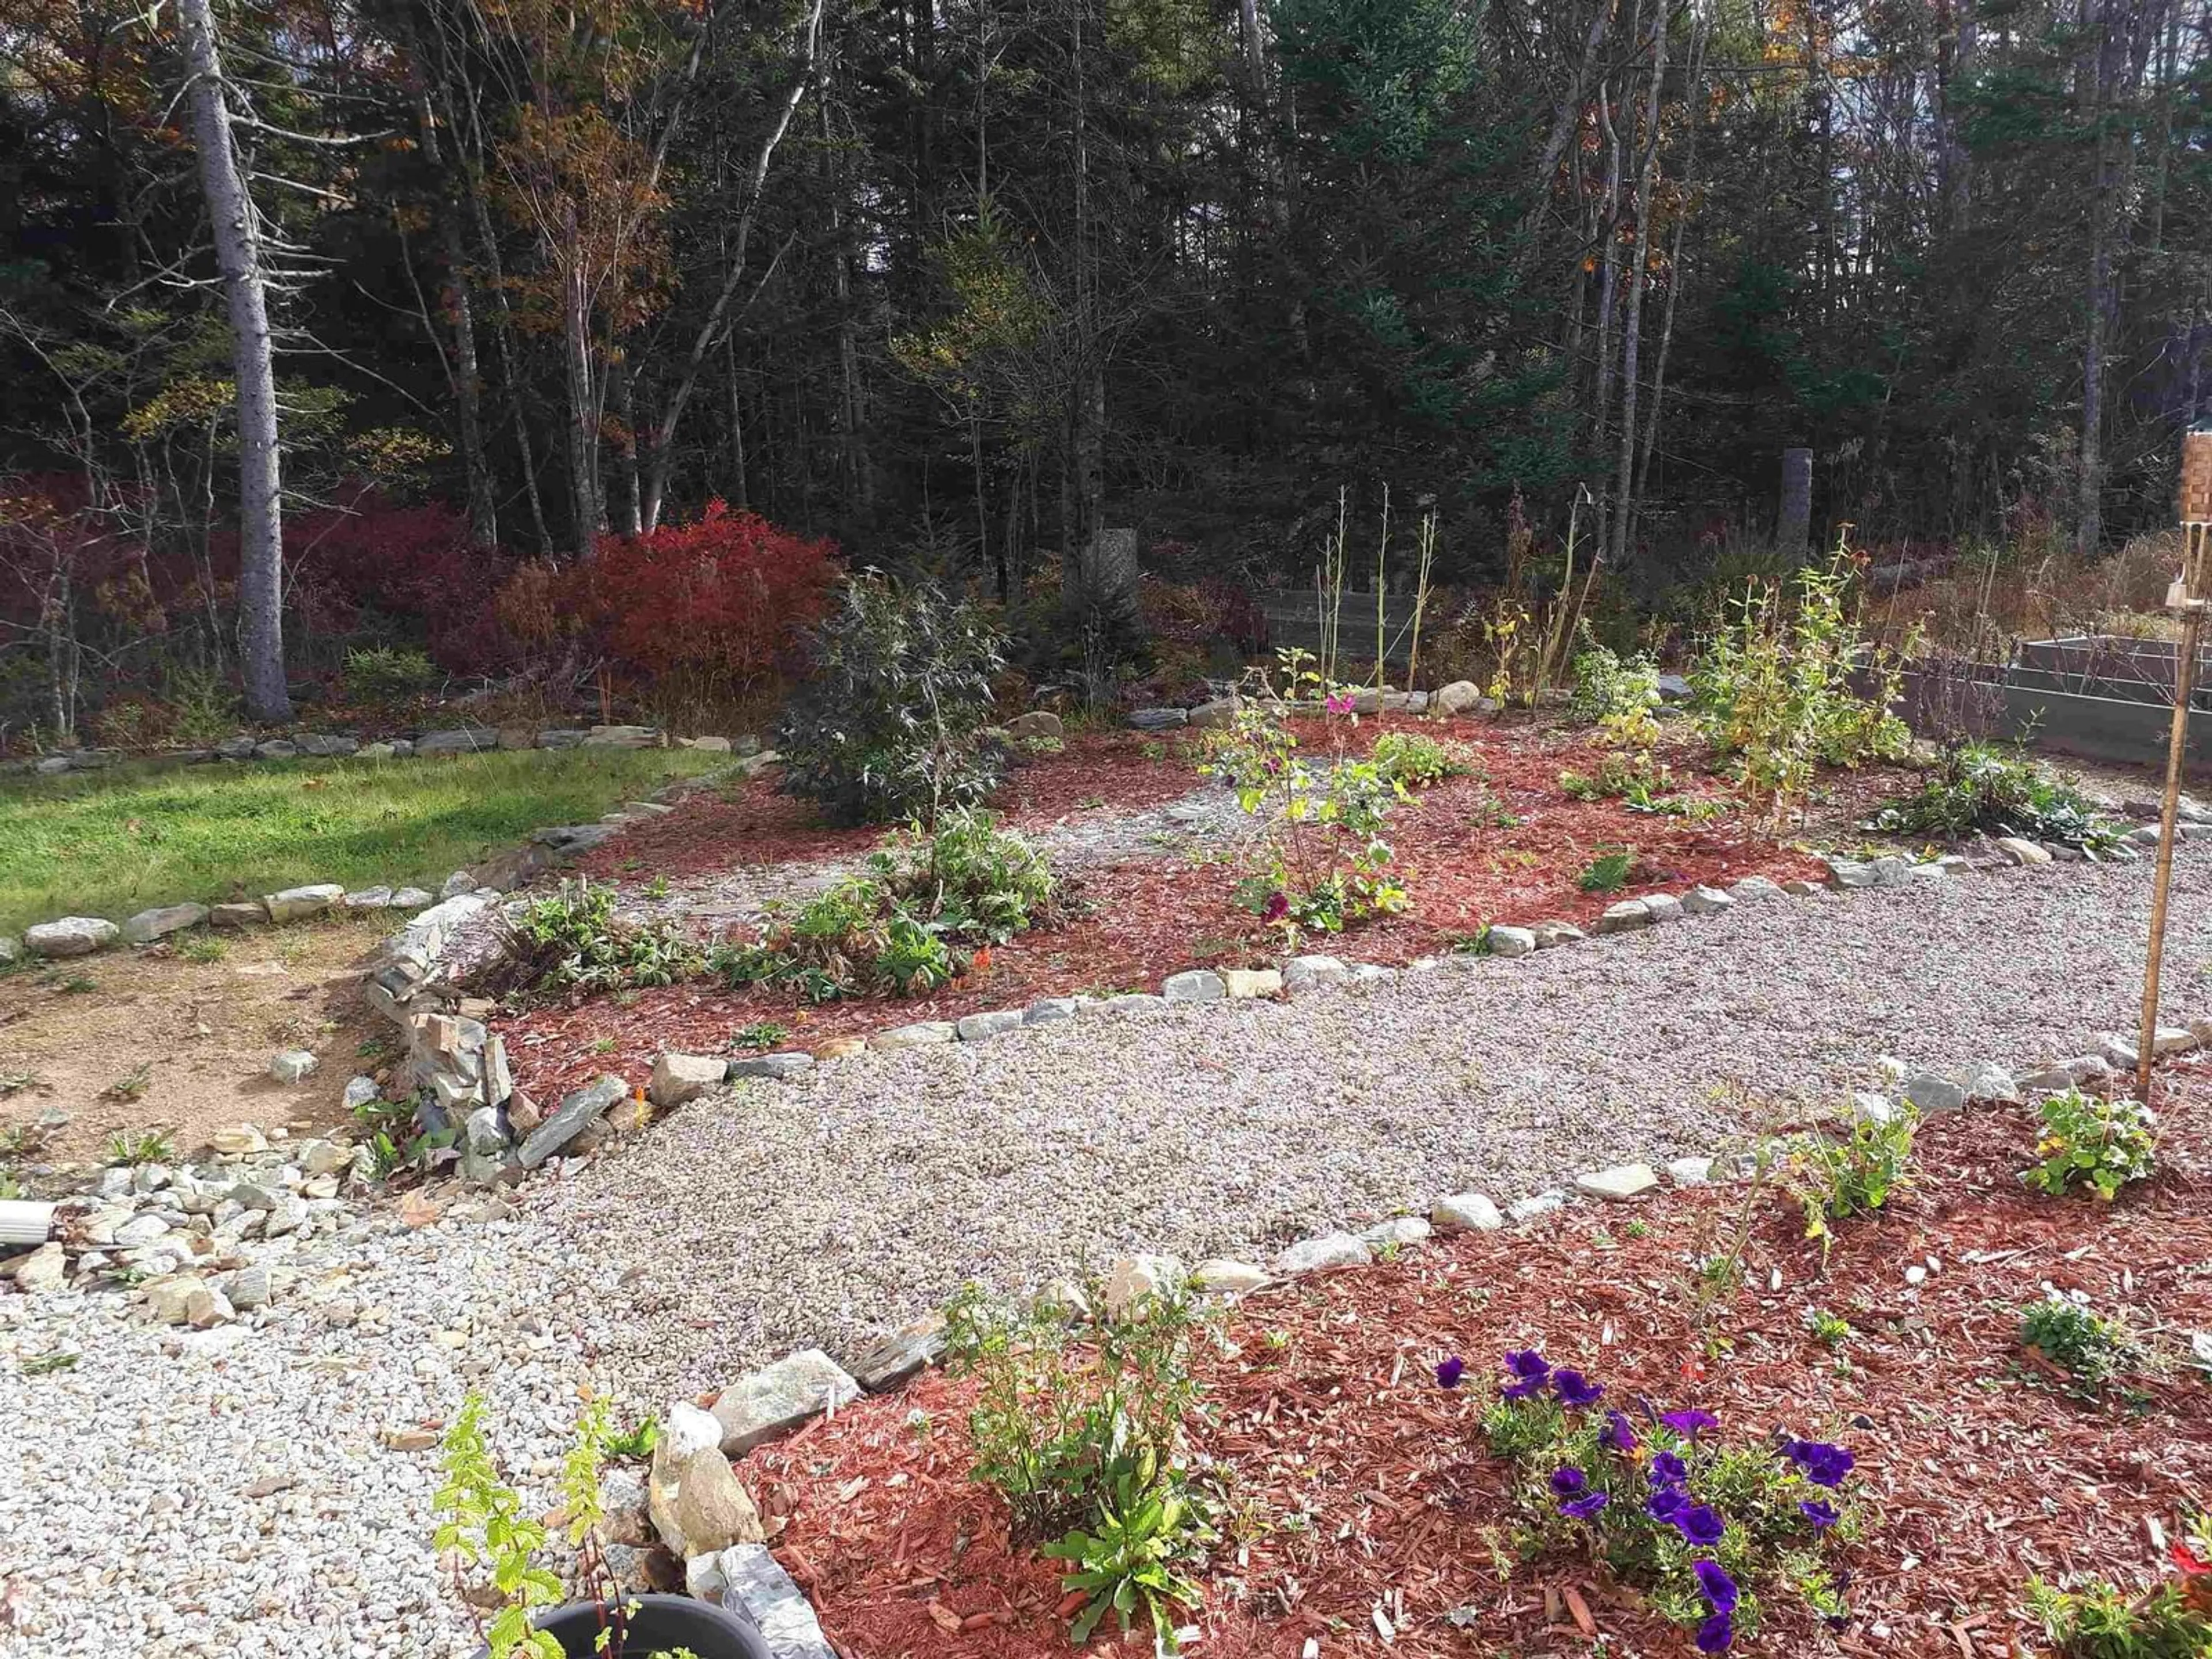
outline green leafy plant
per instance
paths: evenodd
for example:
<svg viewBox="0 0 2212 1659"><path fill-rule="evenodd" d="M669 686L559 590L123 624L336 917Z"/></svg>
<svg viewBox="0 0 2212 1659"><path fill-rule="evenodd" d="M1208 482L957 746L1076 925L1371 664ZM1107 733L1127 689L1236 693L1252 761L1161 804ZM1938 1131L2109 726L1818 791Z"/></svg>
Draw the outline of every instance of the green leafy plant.
<svg viewBox="0 0 2212 1659"><path fill-rule="evenodd" d="M742 1027L732 1033L730 1042L732 1048L761 1050L773 1048L788 1036L788 1028L775 1021L758 1021Z"/></svg>
<svg viewBox="0 0 2212 1659"><path fill-rule="evenodd" d="M2055 1293L2023 1310L2019 1332L2021 1345L2038 1353L2071 1378L2071 1391L2087 1398L2100 1393L2104 1386L2135 1362L2137 1357L2134 1346L2117 1326L2071 1298Z"/></svg>
<svg viewBox="0 0 2212 1659"><path fill-rule="evenodd" d="M611 1459L637 1461L649 1457L659 1440L660 1426L657 1417L647 1415L627 1431L610 1431L604 1441L606 1455Z"/></svg>
<svg viewBox="0 0 2212 1659"><path fill-rule="evenodd" d="M2021 1181L2032 1189L2055 1197L2065 1195L2078 1181L2103 1202L2112 1202L2124 1185L2148 1178L2155 1170L2156 1121L2148 1106L2131 1099L2105 1100L2074 1087L2047 1097L2039 1109L2042 1128L2036 1147L2037 1163L2021 1173Z"/></svg>
<svg viewBox="0 0 2212 1659"><path fill-rule="evenodd" d="M1000 781L997 751L981 738L993 711L991 680L1003 665L1003 638L976 608L925 580L902 586L878 572L863 571L847 582L842 603L811 636L813 671L801 682L787 708L776 745L782 757L781 787L814 801L836 823L933 822L940 812L983 799Z"/></svg>
<svg viewBox="0 0 2212 1659"><path fill-rule="evenodd" d="M1310 767L1298 752L1298 742L1265 696L1243 703L1230 732L1216 735L1203 769L1230 785L1243 811L1264 821L1267 829L1257 860L1261 867L1239 879L1237 902L1284 933L1286 946L1307 931L1334 933L1370 915L1402 913L1410 902L1404 887L1388 870L1394 851L1381 833L1391 806L1408 796L1405 782L1387 776L1372 760L1352 760L1340 740L1336 759L1323 771ZM1326 706L1356 720L1352 695L1331 690Z"/></svg>
<svg viewBox="0 0 2212 1659"><path fill-rule="evenodd" d="M636 921L617 917L613 890L581 880L562 882L557 891L527 901L519 916L503 923L501 962L486 979L492 988L523 992L550 990L593 992L677 984L697 975L706 967L706 953L672 921Z"/></svg>
<svg viewBox="0 0 2212 1659"><path fill-rule="evenodd" d="M1805 1319L1808 1331L1814 1340L1832 1349L1839 1349L1850 1340L1853 1334L1853 1328L1847 1320L1828 1310L1819 1309L1807 1309Z"/></svg>
<svg viewBox="0 0 2212 1659"><path fill-rule="evenodd" d="M1890 709L1898 695L1902 673L1895 656L1866 639L1849 605L1853 571L1846 548L1825 566L1808 566L1797 574L1794 592L1786 595L1779 583L1753 581L1729 604L1690 674L1693 710L1715 750L1731 760L1747 793L1778 817L1808 788L1815 765L1855 766L1870 759L1899 757L1909 749L1909 732ZM1873 680L1870 696L1854 690L1854 677L1863 671Z"/></svg>
<svg viewBox="0 0 2212 1659"><path fill-rule="evenodd" d="M1975 741L1948 744L1917 792L1884 806L1863 827L1879 833L1954 837L1980 832L2075 846L2094 856L2107 853L2121 842L2121 828L2097 813L2080 790L2057 778L2025 751Z"/></svg>
<svg viewBox="0 0 2212 1659"><path fill-rule="evenodd" d="M2106 1580L2092 1579L2069 1591L2031 1577L2027 1594L2027 1607L2063 1659L2204 1659L2212 1655L2212 1599L2194 1586L2162 1583L2140 1594L2130 1594Z"/></svg>
<svg viewBox="0 0 2212 1659"><path fill-rule="evenodd" d="M1590 637L1586 623L1583 629L1583 647L1573 659L1574 689L1569 702L1570 718L1600 727L1601 739L1614 747L1648 753L1659 738L1658 726L1652 712L1660 703L1658 667L1647 654L1639 653L1625 659Z"/></svg>
<svg viewBox="0 0 2212 1659"><path fill-rule="evenodd" d="M1631 849L1615 848L1601 852L1587 865L1576 878L1580 890L1589 893L1609 893L1618 891L1628 883L1634 868L1634 854Z"/></svg>
<svg viewBox="0 0 2212 1659"><path fill-rule="evenodd" d="M166 1129L150 1128L140 1131L118 1130L110 1134L106 1146L106 1161L111 1165L135 1166L163 1162L174 1156L171 1133Z"/></svg>
<svg viewBox="0 0 2212 1659"><path fill-rule="evenodd" d="M1062 1587L1089 1596L1071 1626L1070 1637L1078 1643L1085 1642L1109 1610L1116 1614L1121 1630L1127 1632L1139 1613L1150 1619L1162 1652L1178 1651L1173 1608L1198 1607L1202 1593L1174 1564L1210 1536L1199 1508L1171 1483L1164 1486L1139 1469L1121 1474L1111 1494L1099 1499L1094 1530L1071 1529L1059 1542L1045 1547L1041 1553L1071 1563Z"/></svg>
<svg viewBox="0 0 2212 1659"><path fill-rule="evenodd" d="M1892 1194L1909 1182L1917 1118L1910 1109L1899 1109L1882 1117L1855 1113L1841 1135L1815 1132L1791 1139L1778 1148L1775 1160L1779 1184L1799 1202L1806 1218L1806 1237L1820 1239L1825 1255L1832 1242L1833 1224L1879 1212Z"/></svg>
<svg viewBox="0 0 2212 1659"><path fill-rule="evenodd" d="M1000 828L994 813L965 807L943 814L933 830L910 825L869 858L874 878L891 897L956 938L1004 944L1018 933L1058 920L1059 907L1055 884L1045 854L1021 833Z"/></svg>
<svg viewBox="0 0 2212 1659"><path fill-rule="evenodd" d="M185 960L197 964L208 965L224 961L228 955L228 944L216 934L202 933L187 935L177 946L178 954Z"/></svg>
<svg viewBox="0 0 2212 1659"><path fill-rule="evenodd" d="M122 1076L112 1081L101 1092L102 1097L120 1102L134 1102L143 1097L150 1087L154 1070L152 1061L143 1061Z"/></svg>
<svg viewBox="0 0 2212 1659"><path fill-rule="evenodd" d="M1392 731L1379 734L1369 757L1380 775L1388 782L1402 784L1410 788L1431 785L1449 776L1470 775L1477 769L1470 759L1455 745L1445 744L1421 732Z"/></svg>

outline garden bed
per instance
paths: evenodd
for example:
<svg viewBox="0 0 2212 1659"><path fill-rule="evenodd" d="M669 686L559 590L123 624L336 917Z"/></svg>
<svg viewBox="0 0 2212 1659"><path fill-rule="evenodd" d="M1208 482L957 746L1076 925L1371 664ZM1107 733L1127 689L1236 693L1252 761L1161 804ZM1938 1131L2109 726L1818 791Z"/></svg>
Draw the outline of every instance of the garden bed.
<svg viewBox="0 0 2212 1659"><path fill-rule="evenodd" d="M695 983L542 1005L499 1021L526 1087L545 1097L608 1070L641 1081L660 1051L720 1054L746 1029L781 1029L772 1045L805 1046L912 1021L943 1020L1055 995L1146 990L1182 968L1261 965L1285 955L1282 934L1235 902L1244 829L1224 788L1200 775L1189 744L1119 733L1072 735L1064 751L1016 770L993 802L1007 823L1046 844L1075 908L1068 921L992 948L983 968L926 996L802 1005L787 990ZM1560 786L1562 771L1595 772L1602 758L1584 733L1530 724L1291 721L1307 754L1328 755L1339 732L1358 756L1384 730L1420 728L1461 746L1476 769L1416 791L1390 815L1386 832L1411 903L1403 914L1370 917L1339 935L1310 933L1300 947L1388 965L1473 945L1491 923L1589 920L1624 896L1760 875L1822 878L1820 863L1758 831L1738 810L1702 821L1633 812L1615 799L1579 800ZM823 829L777 788L774 770L717 792L696 791L667 816L629 827L588 856L586 872L620 885L627 902L744 933L750 919L731 891L794 893L817 888L861 863L880 831ZM1601 852L1632 851L1632 874L1617 890L1585 892L1577 879ZM1727 800L1722 780L1690 775L1675 757L1685 788ZM1188 830L1161 808L1187 811Z"/></svg>
<svg viewBox="0 0 2212 1659"><path fill-rule="evenodd" d="M1740 1256L1741 1286L1698 1313L1698 1262L1726 1255L1750 1187L1689 1189L1632 1207L1575 1208L1547 1228L1440 1240L1395 1262L1272 1287L1245 1299L1197 1367L1205 1403L1191 1430L1200 1467L1225 1491L1194 1652L1294 1657L1309 1651L1430 1658L1544 1651L1600 1635L1630 1652L1686 1652L1686 1638L1587 1561L1562 1551L1516 1561L1509 1466L1488 1455L1478 1429L1504 1352L1532 1347L1605 1382L1613 1402L1702 1407L1741 1441L1779 1431L1837 1442L1854 1453L1865 1528L1836 1559L1849 1570L1849 1619L1831 1629L1780 1593L1741 1652L1985 1656L2044 1650L2022 1608L2027 1581L2094 1574L2136 1589L2155 1580L2212 1464L2212 1395L2190 1360L2189 1332L2212 1329L2212 1081L2188 1066L2170 1073L2160 1173L2112 1205L2033 1196L2019 1183L2037 1133L2025 1109L1991 1107L1936 1121L1919 1137L1920 1177L1876 1219L1844 1224L1826 1264L1791 1203L1759 1197ZM775 1528L777 1553L806 1587L844 1659L957 1650L985 1659L1035 1659L1072 1653L1056 1565L1011 1542L1003 1500L969 1477L971 1382L932 1372L895 1397L863 1402L738 1465ZM2057 1291L2079 1291L2138 1339L2148 1358L2087 1400L2016 1340L2021 1310ZM1447 1393L1432 1369L1448 1354L1468 1357L1467 1382ZM1832 1344L1809 1327L1815 1309L1848 1325Z"/></svg>

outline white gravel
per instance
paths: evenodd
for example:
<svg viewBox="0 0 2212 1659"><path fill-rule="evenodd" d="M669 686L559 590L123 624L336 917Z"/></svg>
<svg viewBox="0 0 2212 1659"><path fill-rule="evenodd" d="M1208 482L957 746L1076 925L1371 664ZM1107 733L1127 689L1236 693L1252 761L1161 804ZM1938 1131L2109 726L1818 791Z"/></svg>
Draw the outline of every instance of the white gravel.
<svg viewBox="0 0 2212 1659"><path fill-rule="evenodd" d="M381 1435L448 1416L471 1384L489 1393L495 1441L520 1472L557 1454L581 1383L596 1379L635 1407L729 1382L740 1370L805 1342L849 1352L870 1330L926 1310L971 1275L1013 1289L1136 1244L1197 1256L1248 1250L1449 1192L1482 1188L1504 1201L1600 1163L1713 1151L1740 1132L1714 1088L1744 1079L1771 1098L1845 1086L1882 1051L1940 1069L2063 1058L2133 1019L2148 864L1981 872L1893 891L1741 904L1734 912L1513 961L1455 961L1393 987L1103 1017L1026 1029L992 1042L872 1054L693 1104L628 1149L528 1191L520 1220L402 1230L389 1218L301 1250L302 1284L247 1326L199 1337L146 1328L118 1295L0 1296L0 1654L73 1659L465 1654L473 1640L437 1583L428 1547L434 1453L387 1449ZM2204 1012L2212 998L2212 859L2184 851L2166 959L2169 1018ZM82 1355L73 1370L26 1377L20 1362L61 1348ZM550 1507L550 1464L538 1464L531 1506Z"/></svg>

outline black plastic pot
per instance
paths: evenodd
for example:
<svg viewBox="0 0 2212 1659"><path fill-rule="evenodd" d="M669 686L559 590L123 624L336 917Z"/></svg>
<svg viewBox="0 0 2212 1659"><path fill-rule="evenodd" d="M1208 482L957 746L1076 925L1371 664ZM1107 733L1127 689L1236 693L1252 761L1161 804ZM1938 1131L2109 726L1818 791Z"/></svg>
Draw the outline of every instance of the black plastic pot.
<svg viewBox="0 0 2212 1659"><path fill-rule="evenodd" d="M701 1659L774 1659L770 1648L750 1623L710 1603L676 1595L646 1594L617 1604L571 1603L539 1618L538 1626L558 1639L568 1659L647 1659L655 1653L688 1648ZM597 1644L601 1629L611 1625L617 1633L603 1651ZM479 1648L476 1659L483 1659L486 1650Z"/></svg>

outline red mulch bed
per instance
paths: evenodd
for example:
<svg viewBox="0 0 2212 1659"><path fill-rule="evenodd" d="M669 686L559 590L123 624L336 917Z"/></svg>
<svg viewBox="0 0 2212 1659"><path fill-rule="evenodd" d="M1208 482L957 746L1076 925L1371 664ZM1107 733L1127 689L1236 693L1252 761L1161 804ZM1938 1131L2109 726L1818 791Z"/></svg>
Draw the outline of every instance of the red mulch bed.
<svg viewBox="0 0 2212 1659"><path fill-rule="evenodd" d="M1153 989L1165 975L1194 965L1259 965L1281 955L1279 939L1231 901L1239 871L1167 852L1089 869L1073 890L1079 911L1067 924L994 948L988 971L915 1000L867 1000L805 1008L787 992L692 985L539 1007L499 1022L525 1088L551 1097L605 1071L642 1082L659 1052L721 1053L738 1030L764 1021L783 1025L798 1045L1082 992ZM1702 823L1631 812L1616 801L1577 801L1559 787L1561 769L1595 772L1601 757L1573 733L1462 722L1443 734L1476 754L1486 775L1447 779L1395 810L1385 831L1413 903L1407 914L1362 922L1340 939L1316 937L1307 948L1391 965L1446 951L1486 924L1559 918L1584 923L1621 897L1763 873L1778 880L1826 874L1814 859L1782 847L1734 814ZM702 790L672 813L629 830L596 849L583 867L596 878L617 880L649 872L675 878L750 864L860 856L878 842L880 830L826 830L763 775L728 799ZM1137 811L1182 798L1202 784L1183 748L1129 733L1073 738L1066 753L1018 769L994 803L1015 826L1032 830L1087 810ZM1601 850L1632 848L1638 860L1630 884L1617 894L1583 894L1575 878ZM1334 735L1319 720L1292 723L1310 751L1328 754ZM1492 827L1489 811L1501 805L1522 821L1511 829ZM1364 720L1352 738L1362 752L1382 727ZM1685 778L1699 793L1724 793L1718 780Z"/></svg>
<svg viewBox="0 0 2212 1659"><path fill-rule="evenodd" d="M2144 1519L2166 1528L2212 1495L2212 1389L2182 1367L2124 1379L2136 1397L2085 1405L2046 1387L2014 1340L2019 1310L2050 1285L2084 1291L2163 1356L2186 1355L2186 1333L2212 1323L2212 1085L2182 1070L2168 1091L2160 1174L2112 1206L2033 1196L2016 1180L2034 1136L2025 1109L1985 1109L1935 1122L1921 1135L1921 1177L1876 1221L1844 1224L1826 1269L1788 1201L1774 1196L1758 1216L1746 1256L1746 1291L1718 1309L1701 1338L1687 1286L1692 1264L1730 1231L1748 1188L1680 1192L1622 1211L1578 1209L1556 1227L1438 1242L1397 1262L1261 1292L1234 1312L1226 1333L1239 1349L1203 1361L1209 1419L1194 1431L1198 1450L1228 1465L1236 1503L1209 1571L1200 1655L1297 1656L1313 1637L1324 1655L1426 1659L1589 1650L1568 1620L1577 1595L1613 1653L1688 1654L1689 1642L1587 1562L1559 1556L1498 1571L1508 1481L1476 1431L1498 1355L1526 1345L1586 1369L1621 1397L1713 1411L1732 1440L1782 1426L1849 1446L1872 1512L1864 1538L1846 1550L1853 1620L1831 1632L1778 1590L1751 1653L1995 1656L2038 1650L2019 1610L2027 1577L2092 1571L2141 1587L2159 1571ZM1054 1567L1009 1544L1002 1502L967 1478L969 1384L932 1373L903 1392L862 1403L738 1466L779 1529L775 1549L807 1589L843 1659L952 1654L1010 1659L1069 1655ZM1820 1307L1851 1322L1846 1368L1807 1334L1805 1311ZM1430 1368L1446 1352L1468 1356L1470 1385L1444 1394ZM1903 1269L1933 1258L1939 1265L1915 1291ZM1372 1622L1380 1604L1396 1628L1387 1644Z"/></svg>

